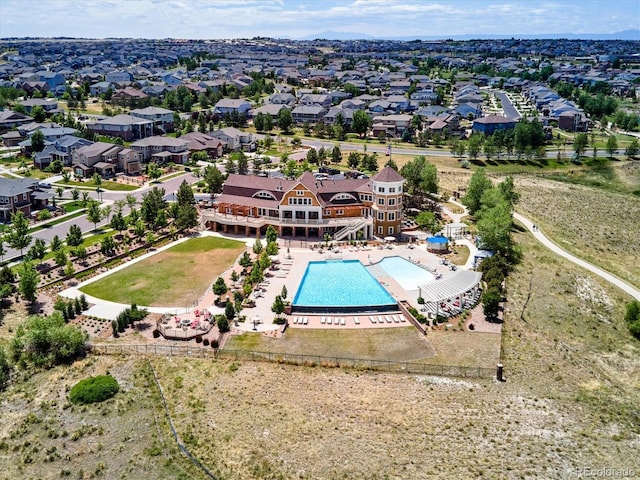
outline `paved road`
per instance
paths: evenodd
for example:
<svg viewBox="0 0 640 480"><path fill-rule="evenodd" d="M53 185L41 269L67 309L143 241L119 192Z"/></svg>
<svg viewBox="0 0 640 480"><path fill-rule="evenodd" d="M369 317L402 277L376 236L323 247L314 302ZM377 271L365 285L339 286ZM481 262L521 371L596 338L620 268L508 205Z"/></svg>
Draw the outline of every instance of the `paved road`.
<svg viewBox="0 0 640 480"><path fill-rule="evenodd" d="M192 173L187 173L156 184L146 185L137 190L129 192L103 191L101 194L103 203L108 204L113 204L114 200L123 199L128 193L133 194L140 202L145 193L154 187L165 188L165 199L173 199L173 194L184 180L191 184L199 181ZM36 238L41 238L48 245L56 234L61 240L65 238L72 224L78 225L81 229L83 233L88 232L94 229L94 224L88 221L85 215L83 215L38 231L32 234L33 239L31 245ZM21 251L9 248L5 243L6 254L3 259L8 260L19 256ZM107 219L105 219L97 224L97 228L103 227L109 223ZM96 191L90 191L90 197L97 200L99 195ZM126 214L130 211L126 207L122 212ZM65 197L69 197L68 193ZM29 249L27 248L24 253Z"/></svg>
<svg viewBox="0 0 640 480"><path fill-rule="evenodd" d="M508 118L513 120L517 120L521 118L521 116L510 100L505 93L497 91L493 92L501 102L502 107L504 114L504 116Z"/></svg>
<svg viewBox="0 0 640 480"><path fill-rule="evenodd" d="M523 224L534 236L538 240L546 247L555 253L597 275L621 289L636 299L640 301L640 290L632 286L620 279L602 269L587 262L569 253L551 241L538 229L534 231L533 224L530 220L518 213L514 213L514 218Z"/></svg>

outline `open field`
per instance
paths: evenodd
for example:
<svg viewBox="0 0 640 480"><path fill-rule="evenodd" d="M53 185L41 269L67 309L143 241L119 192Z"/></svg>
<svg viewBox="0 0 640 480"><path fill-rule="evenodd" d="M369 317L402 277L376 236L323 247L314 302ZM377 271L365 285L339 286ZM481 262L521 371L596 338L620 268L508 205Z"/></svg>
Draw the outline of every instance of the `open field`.
<svg viewBox="0 0 640 480"><path fill-rule="evenodd" d="M216 278L232 265L240 253L246 249L244 243L233 240L210 237L204 237L189 240L90 284L80 289L85 293L102 299L124 303L135 303L146 306L165 306L188 305L197 301Z"/></svg>
<svg viewBox="0 0 640 480"><path fill-rule="evenodd" d="M515 235L526 253L523 262L509 279L504 361L508 382L500 384L490 380L463 380L269 364L172 358L152 358L180 436L192 453L221 479L428 478L566 478L579 467L634 468L639 439L640 347L628 334L621 318L625 296L543 249L527 234ZM0 463L7 478L58 478L63 470L108 478L128 477L153 478L204 478L199 472L181 470L189 467L175 454L148 377L141 364L120 357L97 358L41 374L1 395L6 412L0 420ZM65 407L64 388L87 376L108 370L122 383L124 392L99 407ZM459 333L441 332L446 341ZM132 431L131 425L146 425Z"/></svg>
<svg viewBox="0 0 640 480"><path fill-rule="evenodd" d="M0 479L51 479L68 478L77 479L100 478L110 479L125 478L185 479L200 478L195 470L178 451L170 436L168 426L150 370L142 361L107 357L94 357L74 363L71 367L62 367L25 377L22 383L0 395L3 413L0 417ZM67 391L82 378L110 372L120 383L120 392L113 398L103 403L86 406L69 404Z"/></svg>
<svg viewBox="0 0 640 480"><path fill-rule="evenodd" d="M169 393L169 404L194 453L223 478L478 478L565 478L580 467L634 468L640 421L639 400L640 347L629 335L621 319L625 296L541 248L528 234L516 234L526 253L522 263L507 285L513 300L508 303L504 360L508 381L503 383L382 374L256 363L215 362L213 370L209 361L154 361L164 387ZM203 409L203 399L215 398L229 407L209 413ZM225 450L224 458L213 453ZM530 283L533 289L527 302Z"/></svg>
<svg viewBox="0 0 640 480"><path fill-rule="evenodd" d="M433 357L436 353L428 340L418 333L414 327L404 328L334 330L306 330L290 328L280 340L258 334L250 333L230 337L226 344L224 349L235 350L248 350L278 353L287 353L345 358L372 359L395 361L416 361L429 357Z"/></svg>
<svg viewBox="0 0 640 480"><path fill-rule="evenodd" d="M640 287L640 257L637 252L640 241L640 232L637 219L640 219L640 199L636 196L622 194L600 188L596 188L544 179L519 176L516 180L517 188L522 197L516 208L538 224L542 230L562 247L576 255L605 269ZM618 181L631 185L640 182L640 164L629 171L624 166ZM580 211L585 213L576 215Z"/></svg>

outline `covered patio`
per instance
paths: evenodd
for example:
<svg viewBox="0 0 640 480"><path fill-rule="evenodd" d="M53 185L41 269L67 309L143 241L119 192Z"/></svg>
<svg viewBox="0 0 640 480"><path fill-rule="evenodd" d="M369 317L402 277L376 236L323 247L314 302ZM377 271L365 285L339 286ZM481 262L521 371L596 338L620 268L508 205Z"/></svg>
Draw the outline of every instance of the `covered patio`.
<svg viewBox="0 0 640 480"><path fill-rule="evenodd" d="M424 299L424 306L421 310L434 318L438 316L450 317L455 316L461 313L466 309L470 308L476 304L479 298L480 292L479 284L482 276L481 272L466 270L458 270L455 274L442 280L432 282L418 286L419 292L419 296Z"/></svg>

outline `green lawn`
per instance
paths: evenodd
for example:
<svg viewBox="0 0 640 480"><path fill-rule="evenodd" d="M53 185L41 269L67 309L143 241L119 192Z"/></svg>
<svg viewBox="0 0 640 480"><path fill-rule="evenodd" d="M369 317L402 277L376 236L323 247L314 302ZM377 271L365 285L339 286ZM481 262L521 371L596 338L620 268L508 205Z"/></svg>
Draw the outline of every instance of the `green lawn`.
<svg viewBox="0 0 640 480"><path fill-rule="evenodd" d="M84 293L103 299L123 303L134 303L147 306L182 306L191 304L199 299L210 284L234 263L237 258L245 249L245 244L239 241L210 237L204 237L189 240L81 288Z"/></svg>

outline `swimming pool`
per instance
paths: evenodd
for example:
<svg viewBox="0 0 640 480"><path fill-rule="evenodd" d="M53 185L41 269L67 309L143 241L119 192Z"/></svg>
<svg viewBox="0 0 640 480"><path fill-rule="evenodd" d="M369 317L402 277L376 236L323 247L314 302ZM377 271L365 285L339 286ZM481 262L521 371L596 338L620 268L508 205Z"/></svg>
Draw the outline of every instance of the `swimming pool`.
<svg viewBox="0 0 640 480"><path fill-rule="evenodd" d="M401 286L404 290L409 291L418 289L418 285L429 283L435 279L434 275L426 270L399 256L394 256L390 257L386 257L376 265L379 266Z"/></svg>
<svg viewBox="0 0 640 480"><path fill-rule="evenodd" d="M388 311L397 310L397 303L393 298L367 270L358 260L310 261L292 303L292 310L296 312L316 312L320 313L345 312Z"/></svg>

